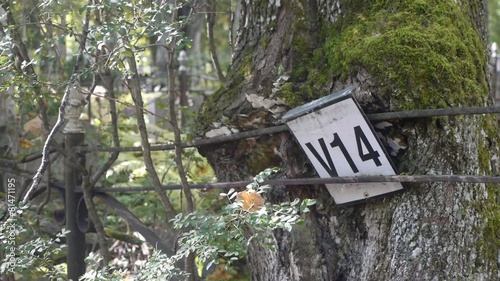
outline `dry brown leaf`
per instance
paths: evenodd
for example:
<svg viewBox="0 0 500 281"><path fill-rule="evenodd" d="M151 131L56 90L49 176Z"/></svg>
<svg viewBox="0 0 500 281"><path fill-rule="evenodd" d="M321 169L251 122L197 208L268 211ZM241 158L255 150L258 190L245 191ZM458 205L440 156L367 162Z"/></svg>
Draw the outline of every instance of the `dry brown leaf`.
<svg viewBox="0 0 500 281"><path fill-rule="evenodd" d="M33 146L30 141L24 138L21 138L19 142L19 146L24 149L30 148L33 147Z"/></svg>
<svg viewBox="0 0 500 281"><path fill-rule="evenodd" d="M250 190L251 191L247 190L246 191L238 192L237 195L237 200L241 201L243 205L242 206L242 207L244 211L253 212L257 211L264 205L265 201L263 197L258 193L254 191Z"/></svg>
<svg viewBox="0 0 500 281"><path fill-rule="evenodd" d="M38 137L42 135L43 129L43 123L41 119L37 116L34 117L34 118L29 121L25 123L23 127L25 132L29 132L36 137Z"/></svg>

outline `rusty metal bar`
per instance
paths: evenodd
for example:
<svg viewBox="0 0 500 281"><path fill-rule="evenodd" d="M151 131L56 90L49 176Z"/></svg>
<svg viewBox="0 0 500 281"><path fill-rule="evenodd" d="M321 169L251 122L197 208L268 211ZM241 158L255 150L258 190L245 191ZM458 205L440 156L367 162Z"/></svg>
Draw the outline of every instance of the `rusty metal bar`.
<svg viewBox="0 0 500 281"><path fill-rule="evenodd" d="M480 176L458 175L395 175L393 176L368 176L346 177L322 178L309 178L287 179L273 179L264 181L261 185L282 185L286 186L309 185L319 185L336 183L337 184L379 182L395 182L418 183L443 182L458 183L487 183L500 184L500 176ZM194 184L190 185L190 189L208 189L217 188L224 189L244 187L253 181L238 181L236 182L225 182L201 184ZM104 192L108 193L115 192L137 192L154 190L153 186L141 186L137 187L116 187L96 190L96 192ZM182 185L164 185L163 190L180 190Z"/></svg>
<svg viewBox="0 0 500 281"><path fill-rule="evenodd" d="M368 119L371 121L377 121L399 119L428 118L432 117L465 115L486 114L500 113L500 106L490 106L488 107L472 107L450 108L431 109L393 112L383 113L367 114ZM241 132L223 136L216 137L208 139L201 139L179 144L182 148L206 146L228 142L242 139L255 137L283 132L289 130L287 125L279 125L276 126ZM92 151L109 152L118 151L122 152L131 151L142 151L142 147L122 147L118 148L112 147L83 147L81 151ZM165 145L150 146L152 151L160 151L173 150L176 146L173 144L169 144Z"/></svg>

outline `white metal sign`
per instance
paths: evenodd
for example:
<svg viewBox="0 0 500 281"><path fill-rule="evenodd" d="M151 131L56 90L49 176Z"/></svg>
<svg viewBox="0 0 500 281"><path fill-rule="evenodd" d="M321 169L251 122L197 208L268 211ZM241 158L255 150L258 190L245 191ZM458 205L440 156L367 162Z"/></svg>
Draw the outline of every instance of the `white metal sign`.
<svg viewBox="0 0 500 281"><path fill-rule="evenodd" d="M354 90L340 92L340 97L334 98L326 102L335 102L335 103L298 117L290 117L287 123L319 175L323 178L342 176L378 175L395 175L395 170L370 125L355 100L351 96L345 95ZM326 184L327 188L337 204L344 204L369 198L396 191L402 189L402 184L395 182L379 183ZM313 110L309 104L308 111ZM301 115L296 112L291 114ZM317 104L312 106L320 107Z"/></svg>

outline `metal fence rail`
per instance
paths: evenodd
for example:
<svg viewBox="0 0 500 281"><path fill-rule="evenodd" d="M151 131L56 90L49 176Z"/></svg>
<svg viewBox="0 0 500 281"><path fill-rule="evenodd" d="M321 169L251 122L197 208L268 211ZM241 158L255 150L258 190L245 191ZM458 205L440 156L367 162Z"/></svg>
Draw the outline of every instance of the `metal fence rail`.
<svg viewBox="0 0 500 281"><path fill-rule="evenodd" d="M500 106L491 106L487 107L466 107L450 108L430 109L394 112L369 114L366 115L370 121L381 121L386 120L424 118L451 116L466 115L489 114L500 113ZM246 131L232 134L224 136L220 136L208 139L199 139L188 142L182 143L179 145L183 148L194 147L198 147L228 142L242 139L255 137L283 132L289 130L287 125L280 125L276 126ZM142 147L80 147L78 151L87 152L93 151L106 152L123 152L142 151ZM157 151L161 150L165 151L175 149L175 144L167 144L165 145L154 145L149 148L153 151Z"/></svg>
<svg viewBox="0 0 500 281"><path fill-rule="evenodd" d="M500 184L500 176L483 176L461 175L395 175L393 176L368 176L346 177L320 178L275 179L266 180L259 184L264 185L297 186L308 185L320 185L336 183L336 184L359 183L392 182L419 183L441 182L456 183L479 183ZM236 181L234 182L223 182L200 184L196 184L188 185L192 189L212 189L217 188L224 189L245 187L253 181ZM109 193L124 192L133 192L154 191L154 186L139 186L135 187L114 187L103 189L98 189L94 191L98 193L103 192ZM182 190L181 185L164 185L163 190Z"/></svg>

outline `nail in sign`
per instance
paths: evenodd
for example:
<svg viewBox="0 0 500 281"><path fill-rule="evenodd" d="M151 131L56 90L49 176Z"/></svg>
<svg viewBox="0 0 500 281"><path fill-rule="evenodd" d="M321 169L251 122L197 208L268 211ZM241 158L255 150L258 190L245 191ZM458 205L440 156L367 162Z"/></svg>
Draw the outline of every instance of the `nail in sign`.
<svg viewBox="0 0 500 281"><path fill-rule="evenodd" d="M283 118L307 155L320 177L324 178L344 176L395 175L396 171L385 151L381 145L366 117L352 95L355 88L351 87L293 109L286 113ZM337 204L344 204L362 201L371 198L403 189L401 183L394 182L376 183L325 184Z"/></svg>

